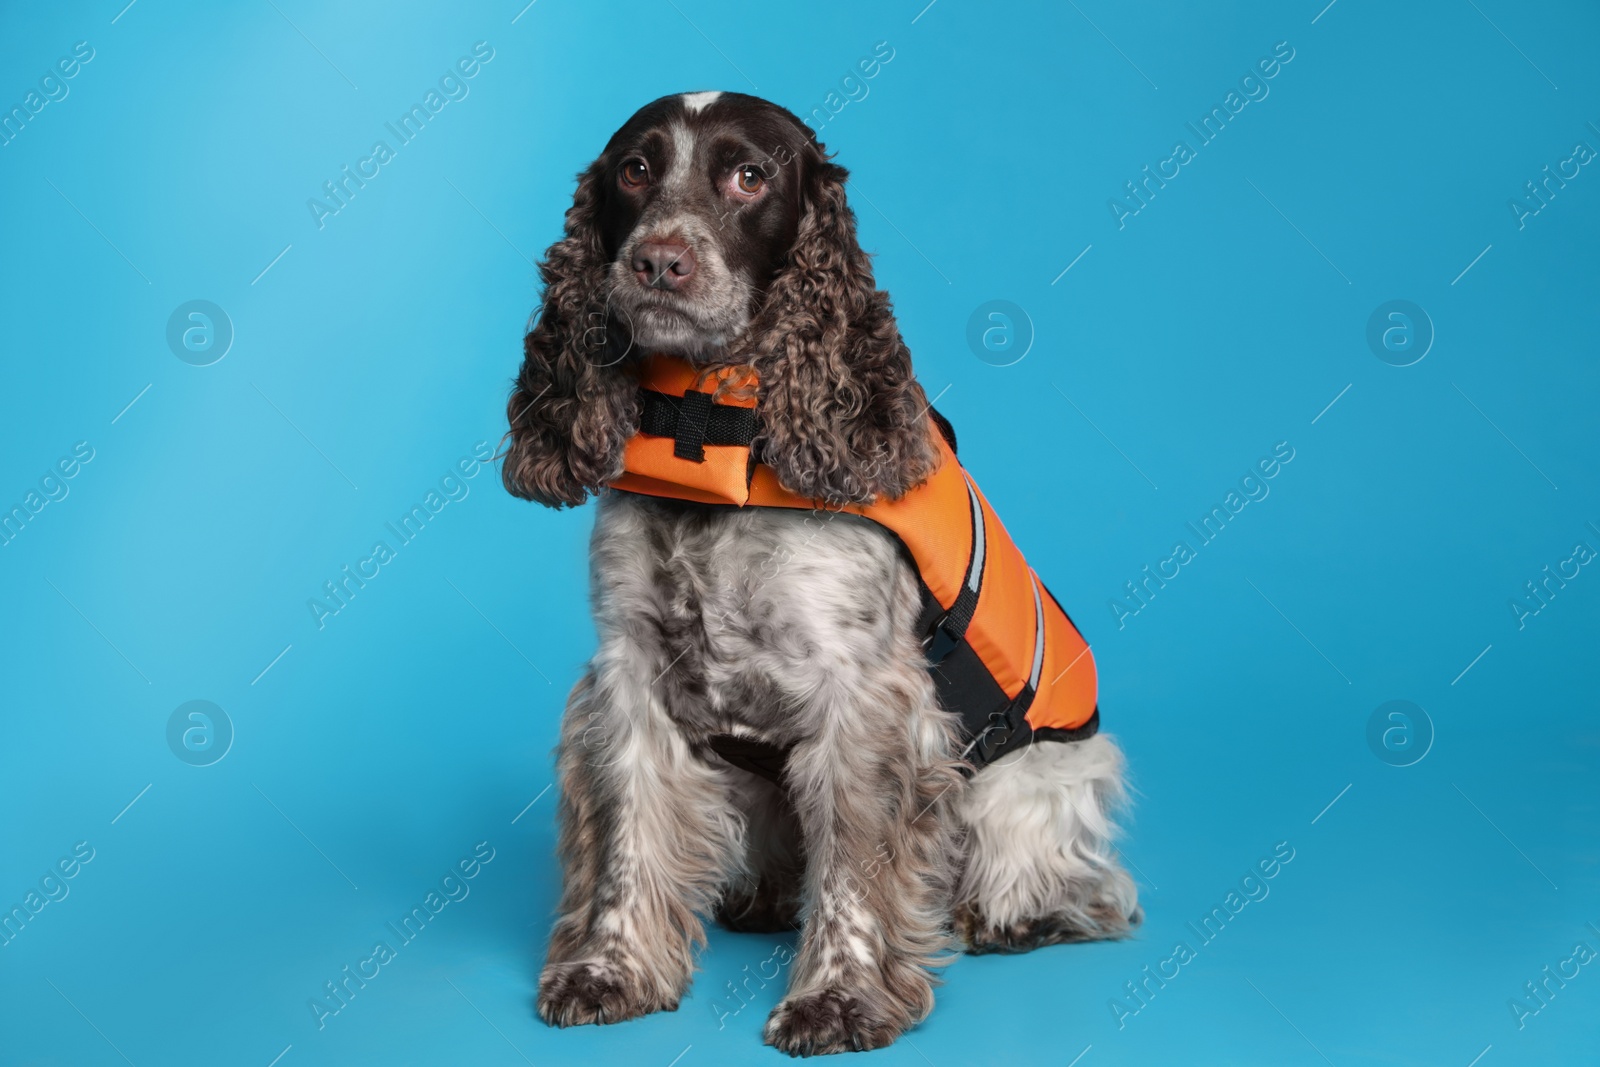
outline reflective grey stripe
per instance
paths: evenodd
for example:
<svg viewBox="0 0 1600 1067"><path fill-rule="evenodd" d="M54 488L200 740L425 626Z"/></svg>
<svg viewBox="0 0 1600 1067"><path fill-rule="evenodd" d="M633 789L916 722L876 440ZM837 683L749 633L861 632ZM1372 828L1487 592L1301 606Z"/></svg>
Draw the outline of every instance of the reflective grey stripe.
<svg viewBox="0 0 1600 1067"><path fill-rule="evenodd" d="M1037 691L1041 672L1044 649L1044 616L1037 576L1030 570L1030 576L1036 612L1036 638L1033 662L1028 684L1031 689Z"/></svg>
<svg viewBox="0 0 1600 1067"><path fill-rule="evenodd" d="M985 558L986 538L984 517L979 499L969 477L967 482L973 521L973 546L967 585L975 592L979 592Z"/></svg>

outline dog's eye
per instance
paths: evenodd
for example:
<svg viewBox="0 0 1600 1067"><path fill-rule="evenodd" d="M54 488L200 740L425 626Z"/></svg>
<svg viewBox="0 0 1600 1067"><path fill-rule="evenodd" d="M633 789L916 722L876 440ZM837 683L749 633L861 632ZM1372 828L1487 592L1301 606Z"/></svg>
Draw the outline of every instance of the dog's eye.
<svg viewBox="0 0 1600 1067"><path fill-rule="evenodd" d="M649 179L649 174L647 166L642 160L630 159L623 163L620 170L620 179L623 185L630 187L637 187L645 185Z"/></svg>
<svg viewBox="0 0 1600 1067"><path fill-rule="evenodd" d="M753 165L743 165L735 172L735 184L740 191L748 195L752 195L760 191L764 184L765 180L764 176L758 168Z"/></svg>

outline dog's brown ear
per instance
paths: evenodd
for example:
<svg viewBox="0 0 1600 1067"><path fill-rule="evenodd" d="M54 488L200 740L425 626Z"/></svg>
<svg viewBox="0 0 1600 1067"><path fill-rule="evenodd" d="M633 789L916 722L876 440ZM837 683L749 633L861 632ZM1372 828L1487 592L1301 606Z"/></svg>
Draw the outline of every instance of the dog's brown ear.
<svg viewBox="0 0 1600 1067"><path fill-rule="evenodd" d="M580 176L573 204L565 215L564 238L551 246L539 268L545 288L541 307L524 339L525 358L506 407L509 423L501 477L511 494L552 506L577 505L622 473L622 448L637 424L637 386L631 371L620 361L629 339L616 336L617 328L609 319L605 301L608 263L598 227L604 166L599 159Z"/></svg>
<svg viewBox="0 0 1600 1067"><path fill-rule="evenodd" d="M757 368L761 388L759 454L789 491L832 504L866 503L880 496L896 498L923 481L937 465L924 394L913 375L910 353L900 337L887 294L876 289L869 258L858 245L854 217L845 199L846 170L828 160L819 146L809 142L802 151L804 209L789 263L768 289L765 304L746 334L745 359Z"/></svg>

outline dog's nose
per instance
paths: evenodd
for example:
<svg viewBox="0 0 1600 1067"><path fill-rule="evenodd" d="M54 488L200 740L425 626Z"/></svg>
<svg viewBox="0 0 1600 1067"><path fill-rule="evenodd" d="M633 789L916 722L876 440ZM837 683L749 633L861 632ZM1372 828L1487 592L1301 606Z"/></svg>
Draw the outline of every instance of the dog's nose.
<svg viewBox="0 0 1600 1067"><path fill-rule="evenodd" d="M647 287L676 290L694 273L696 260L692 249L684 243L671 241L643 242L638 246L632 257L632 267L641 282Z"/></svg>

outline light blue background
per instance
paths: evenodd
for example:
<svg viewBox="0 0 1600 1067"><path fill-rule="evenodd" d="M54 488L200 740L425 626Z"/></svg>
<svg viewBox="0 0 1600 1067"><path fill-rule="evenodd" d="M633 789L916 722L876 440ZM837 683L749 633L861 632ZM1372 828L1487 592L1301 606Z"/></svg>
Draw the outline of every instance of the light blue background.
<svg viewBox="0 0 1600 1067"><path fill-rule="evenodd" d="M558 514L511 499L485 471L320 631L306 605L480 441L497 442L542 251L556 236L578 172L636 107L667 91L748 90L809 113L880 40L895 56L825 128L925 384L960 429L963 459L1095 647L1105 727L1125 745L1138 795L1125 846L1149 917L1135 940L955 962L930 1020L874 1060L900 1064L1535 1064L1591 1061L1600 1035L1600 966L1588 966L1520 1029L1507 1002L1582 941L1600 951L1596 628L1600 577L1588 566L1520 629L1508 602L1581 541L1600 549L1594 433L1600 173L1591 163L1520 230L1507 202L1581 140L1600 148L1600 12L1584 4L1438 3L1022 4L539 3L535 4L95 3L11 6L0 17L0 100L9 110L80 39L96 55L1 153L0 502L9 510L79 440L96 455L0 555L0 904L13 905L79 840L96 855L0 954L0 1059L9 1065L638 1063L657 1067L773 1061L758 1037L779 985L733 1016L726 983L771 955L776 939L715 931L681 1010L614 1027L553 1031L530 1006L556 889L550 752L564 695L594 643L584 595L588 510ZM320 231L305 204L480 40L495 50L469 87ZM319 1032L308 1004L482 840L496 851L471 886ZM1268 88L1121 230L1106 205L1283 40L1295 51ZM1120 629L1109 603L1282 440L1296 457L1217 539ZM1391 298L1419 303L1438 334L1426 359L1397 369L1367 349L1367 317ZM195 368L167 349L167 317L192 298L223 306L237 334L224 360ZM1366 744L1368 716L1392 698L1424 707L1437 736L1420 764L1389 767ZM997 369L967 349L967 317L992 298L1025 308L1035 339L1021 363ZM167 748L168 716L194 698L223 707L237 734L221 762L193 768ZM1282 840L1296 857L1209 946L1187 930ZM1198 957L1120 1028L1108 1003L1181 938Z"/></svg>

